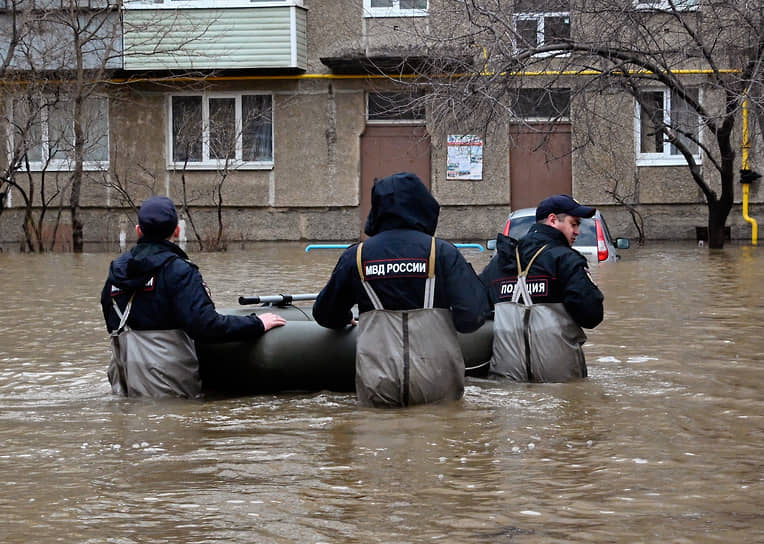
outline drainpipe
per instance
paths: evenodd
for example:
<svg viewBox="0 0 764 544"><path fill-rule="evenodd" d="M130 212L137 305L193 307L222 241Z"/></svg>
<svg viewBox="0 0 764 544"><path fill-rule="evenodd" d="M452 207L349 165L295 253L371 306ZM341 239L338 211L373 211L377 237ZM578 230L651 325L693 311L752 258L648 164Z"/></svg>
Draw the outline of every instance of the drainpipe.
<svg viewBox="0 0 764 544"><path fill-rule="evenodd" d="M749 170L749 151L751 146L748 125L748 101L746 97L743 102L742 118L742 155L741 182L743 185L743 195L742 208L743 218L752 225L752 245L757 245L757 232L758 228L756 220L748 215L749 191L751 182L761 177L759 173Z"/></svg>

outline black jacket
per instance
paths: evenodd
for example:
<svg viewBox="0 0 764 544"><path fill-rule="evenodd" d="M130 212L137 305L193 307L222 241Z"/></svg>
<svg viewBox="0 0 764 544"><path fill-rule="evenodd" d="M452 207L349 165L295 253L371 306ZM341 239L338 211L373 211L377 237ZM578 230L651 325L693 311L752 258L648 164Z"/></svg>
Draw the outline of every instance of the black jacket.
<svg viewBox="0 0 764 544"><path fill-rule="evenodd" d="M535 260L527 276L527 282L533 303L547 303L562 302L568 312L577 324L584 328L594 328L602 321L604 312L603 304L604 296L590 277L586 258L570 247L564 235L556 229L547 225L537 223L533 225L526 235L518 241L501 234L497 236L497 252L479 276L487 288L491 304L510 301L512 297L512 291L517 278L517 269L515 247L518 247L523 270L537 250L546 244L546 248Z"/></svg>
<svg viewBox="0 0 764 544"><path fill-rule="evenodd" d="M135 330L156 330L183 329L192 339L207 341L226 341L241 340L258 336L264 332L263 324L256 315L244 316L226 316L217 313L197 266L190 262L186 254L176 245L168 241L148 241L141 239L135 247L112 262L101 297L102 308L107 327L110 332L118 328L120 320L113 307L112 299L116 299L119 309L123 312L132 293L136 292L127 324Z"/></svg>
<svg viewBox="0 0 764 544"><path fill-rule="evenodd" d="M372 206L365 228L366 233L371 236L363 244L363 265L368 280L386 310L408 310L423 307L425 279L427 275L426 264L406 270L395 270L395 263L427 263L433 234L437 225L439 205L426 188L413 174L397 174L378 181L372 189ZM484 288L473 269L454 245L444 240L436 239L436 274L434 307L451 309L456 331L470 332L479 328L490 313L490 307ZM329 281L319 294L313 308L313 316L319 324L331 328L342 328L352 320L351 308L357 303L360 314L374 308L362 285L356 262L356 244L344 251L336 266Z"/></svg>

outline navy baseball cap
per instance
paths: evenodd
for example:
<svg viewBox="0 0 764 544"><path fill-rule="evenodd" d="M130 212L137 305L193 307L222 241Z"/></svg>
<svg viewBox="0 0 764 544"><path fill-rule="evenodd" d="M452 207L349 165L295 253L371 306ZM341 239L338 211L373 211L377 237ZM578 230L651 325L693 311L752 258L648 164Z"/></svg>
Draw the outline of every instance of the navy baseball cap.
<svg viewBox="0 0 764 544"><path fill-rule="evenodd" d="M596 210L594 207L584 206L568 195L561 194L549 197L541 201L537 207L536 212L536 220L540 221L546 218L550 214L566 214L583 218L589 218L593 216Z"/></svg>
<svg viewBox="0 0 764 544"><path fill-rule="evenodd" d="M162 240L171 236L178 223L178 218L174 203L170 198L162 196L154 196L147 199L142 203L138 214L139 224L144 238L156 240Z"/></svg>

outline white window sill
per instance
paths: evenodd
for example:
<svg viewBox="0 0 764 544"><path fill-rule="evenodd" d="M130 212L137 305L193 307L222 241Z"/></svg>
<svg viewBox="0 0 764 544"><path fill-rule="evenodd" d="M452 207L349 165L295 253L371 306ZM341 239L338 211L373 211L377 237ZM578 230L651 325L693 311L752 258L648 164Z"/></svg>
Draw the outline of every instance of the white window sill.
<svg viewBox="0 0 764 544"><path fill-rule="evenodd" d="M50 163L46 165L38 162L30 162L28 171L33 172L74 172L73 162L65 161L67 162ZM98 162L100 161L89 161L83 163L83 171L108 171L110 166L108 161ZM27 170L25 166L22 166L18 171L26 172Z"/></svg>
<svg viewBox="0 0 764 544"><path fill-rule="evenodd" d="M663 2L643 3L637 2L634 7L637 11L654 11L671 12L672 9L668 1ZM693 12L698 10L698 5L694 2L683 2L680 0L675 3L674 9L678 12Z"/></svg>
<svg viewBox="0 0 764 544"><path fill-rule="evenodd" d="M213 170L218 171L223 170L227 167L224 163L212 162L191 162L187 163L171 163L167 165L167 170L180 171L206 171ZM227 168L229 171L252 170L272 170L274 166L274 162L249 162L245 163L239 162L233 162L228 164Z"/></svg>
<svg viewBox="0 0 764 544"><path fill-rule="evenodd" d="M636 166L687 166L687 162L683 156L672 156L668 157L664 156L655 157L643 156L638 156L636 160ZM702 163L700 156L694 156L697 165Z"/></svg>
<svg viewBox="0 0 764 544"><path fill-rule="evenodd" d="M384 8L373 8L364 10L364 18L388 18L421 17L425 17L429 15L428 10L407 9L409 10L400 10Z"/></svg>

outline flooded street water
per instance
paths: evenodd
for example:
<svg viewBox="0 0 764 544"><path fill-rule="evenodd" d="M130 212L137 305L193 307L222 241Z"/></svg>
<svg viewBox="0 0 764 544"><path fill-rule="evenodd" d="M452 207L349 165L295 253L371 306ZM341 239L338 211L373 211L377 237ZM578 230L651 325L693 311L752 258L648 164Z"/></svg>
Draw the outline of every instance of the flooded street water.
<svg viewBox="0 0 764 544"><path fill-rule="evenodd" d="M109 263L117 254L53 255L0 254L0 524L2 543L131 543L135 542L254 543L659 543L763 542L764 346L764 248L736 245L714 252L688 244L653 243L621 252L624 259L592 271L606 298L605 322L591 332L585 348L590 379L572 384L503 384L469 381L464 400L454 405L383 411L357 408L352 393L329 393L265 395L202 402L122 399L111 396L106 376L109 348L98 299ZM193 254L220 308L235 306L239 295L317 292L329 276L340 251L304 251L304 244L266 244L221 254ZM489 254L463 250L478 272L488 262Z"/></svg>

